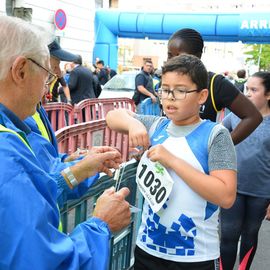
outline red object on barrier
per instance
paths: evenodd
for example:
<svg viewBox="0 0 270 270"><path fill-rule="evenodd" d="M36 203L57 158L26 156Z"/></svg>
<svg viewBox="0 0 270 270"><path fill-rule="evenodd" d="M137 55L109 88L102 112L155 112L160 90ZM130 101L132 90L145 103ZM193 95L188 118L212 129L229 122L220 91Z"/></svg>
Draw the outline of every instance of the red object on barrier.
<svg viewBox="0 0 270 270"><path fill-rule="evenodd" d="M48 103L43 105L43 106L47 113L51 124L54 131L56 131L61 128L65 127L69 125L73 125L74 123L74 110L72 105L65 103L51 102L53 103Z"/></svg>
<svg viewBox="0 0 270 270"><path fill-rule="evenodd" d="M100 119L105 119L107 112L116 108L125 108L130 110L135 111L135 105L133 100L128 98L115 98L101 99L98 98L94 99L86 99L75 105L75 114L76 122L79 123Z"/></svg>
<svg viewBox="0 0 270 270"><path fill-rule="evenodd" d="M128 135L126 135L113 131L107 127L105 119L101 119L88 122L76 124L66 127L65 127L55 132L58 143L59 151L64 152L70 154L76 151L77 148L84 149L89 149L93 146L112 146L117 148L122 154L123 161L127 161L129 152L128 139Z"/></svg>

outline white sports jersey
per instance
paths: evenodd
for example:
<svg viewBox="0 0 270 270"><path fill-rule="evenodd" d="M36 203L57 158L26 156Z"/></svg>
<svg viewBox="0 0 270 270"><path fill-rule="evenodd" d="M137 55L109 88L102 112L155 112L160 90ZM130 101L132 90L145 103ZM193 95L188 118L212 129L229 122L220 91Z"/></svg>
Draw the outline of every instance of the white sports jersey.
<svg viewBox="0 0 270 270"><path fill-rule="evenodd" d="M137 245L146 252L154 256L168 260L182 262L195 262L215 259L219 257L218 215L219 213L219 207L205 200L195 192L172 170L167 169L174 181L173 189L167 201L157 213L153 212L149 205L145 201L143 209L142 220L137 239ZM208 121L204 121L186 137L169 137L167 133L166 129L170 120L164 120L156 130L151 139L152 145L161 144L167 149L175 155L183 159L197 169L208 174L208 140L215 123Z"/></svg>

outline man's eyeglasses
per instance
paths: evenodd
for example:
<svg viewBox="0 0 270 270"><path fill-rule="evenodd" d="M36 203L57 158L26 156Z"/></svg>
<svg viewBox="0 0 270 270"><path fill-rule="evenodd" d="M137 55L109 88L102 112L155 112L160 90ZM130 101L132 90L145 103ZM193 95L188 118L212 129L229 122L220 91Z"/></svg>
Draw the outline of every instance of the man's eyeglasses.
<svg viewBox="0 0 270 270"><path fill-rule="evenodd" d="M26 58L35 64L39 67L46 71L48 74L48 78L45 84L48 85L50 85L57 77L57 75L53 73L44 67L34 60L30 58Z"/></svg>
<svg viewBox="0 0 270 270"><path fill-rule="evenodd" d="M179 88L174 89L172 90L164 88L160 88L158 91L160 98L167 99L168 99L170 94L172 95L173 99L178 100L182 100L186 98L186 94L192 93L195 92L199 92L200 90L198 89L190 90Z"/></svg>

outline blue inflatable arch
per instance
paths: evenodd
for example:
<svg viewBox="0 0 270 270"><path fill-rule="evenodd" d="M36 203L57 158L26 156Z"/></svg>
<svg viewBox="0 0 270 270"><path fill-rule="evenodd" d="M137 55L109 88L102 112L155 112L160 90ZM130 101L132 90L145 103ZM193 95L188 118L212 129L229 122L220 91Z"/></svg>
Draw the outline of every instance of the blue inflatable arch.
<svg viewBox="0 0 270 270"><path fill-rule="evenodd" d="M95 16L95 43L93 55L94 60L97 56L113 68L117 69L118 49L118 37L135 38L145 39L144 38L164 40L168 40L172 33L182 28L192 28L201 33L205 41L236 42L241 41L245 43L270 43L270 13L225 13L221 14L203 13L151 13L125 12L113 10L98 10Z"/></svg>

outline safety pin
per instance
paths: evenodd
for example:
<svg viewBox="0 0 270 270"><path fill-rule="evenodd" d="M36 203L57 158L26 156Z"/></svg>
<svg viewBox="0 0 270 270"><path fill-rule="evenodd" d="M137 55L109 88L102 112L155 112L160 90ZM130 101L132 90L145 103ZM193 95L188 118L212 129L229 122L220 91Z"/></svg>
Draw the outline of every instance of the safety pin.
<svg viewBox="0 0 270 270"><path fill-rule="evenodd" d="M120 187L122 179L125 169L126 165L121 165L118 167L120 168L115 170L114 179L116 182L115 187L115 191L118 191Z"/></svg>

